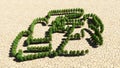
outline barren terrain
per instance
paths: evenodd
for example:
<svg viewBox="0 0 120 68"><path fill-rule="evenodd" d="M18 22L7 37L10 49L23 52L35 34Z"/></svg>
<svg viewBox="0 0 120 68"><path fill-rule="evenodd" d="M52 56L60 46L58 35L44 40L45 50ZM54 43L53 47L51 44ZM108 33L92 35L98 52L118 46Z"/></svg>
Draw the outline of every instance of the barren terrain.
<svg viewBox="0 0 120 68"><path fill-rule="evenodd" d="M75 0L30 0L1 0L0 5L0 68L120 68L120 0ZM70 41L67 45L65 49L71 49L75 50L82 49L89 49L89 53L88 54L84 56L74 57L60 57L58 56L54 58L47 58L49 57L39 59L31 60L32 61L18 62L14 61L14 57L9 57L9 53L11 46L11 44L14 39L20 31L25 30L26 30L33 20L35 18L40 17L44 17L47 13L49 11L55 9L66 9L68 8L83 8L86 14L87 13L94 13L98 15L101 19L103 22L105 28L103 33L102 35L104 40L104 44L101 46L97 48L93 48L87 43L85 39L80 40L76 41ZM36 25L34 35L36 37L44 37L44 34L48 27L44 27L40 25ZM58 45L60 43L62 36L64 35L55 33L54 35L53 33L53 40L52 44L56 44L52 46L54 50ZM18 48L21 48L26 49L22 47L23 42L25 39L24 37L20 42Z"/></svg>

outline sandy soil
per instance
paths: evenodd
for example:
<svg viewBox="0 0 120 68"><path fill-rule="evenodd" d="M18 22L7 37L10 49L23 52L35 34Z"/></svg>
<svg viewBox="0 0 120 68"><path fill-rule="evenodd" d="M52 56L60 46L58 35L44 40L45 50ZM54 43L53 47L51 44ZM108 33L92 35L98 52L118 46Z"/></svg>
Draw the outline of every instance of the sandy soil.
<svg viewBox="0 0 120 68"><path fill-rule="evenodd" d="M0 4L0 68L120 68L120 24L120 0L63 0L19 0L0 0L1 1ZM44 17L50 9L60 9L62 8L83 8L85 11L85 13L94 13L98 15L102 20L105 26L105 30L103 33L104 42L103 46L97 48L93 48L86 43L85 40L83 42L82 40L78 42L70 42L67 46L70 44L70 47L65 47L68 49L81 49L88 48L90 52L87 55L78 57L59 57L51 58L45 57L47 58L38 59L30 61L21 62L19 63L14 61L14 58L9 57L9 52L11 45L12 42L18 33L23 30L26 30L31 23L34 18L39 17ZM39 31L37 35L43 36L44 31ZM62 35L55 34L54 40L57 39L56 37L60 38ZM59 42L60 39L52 43L55 44L59 43ZM56 48L56 46L53 47ZM45 29L40 29L43 30ZM75 47L72 46L74 45Z"/></svg>

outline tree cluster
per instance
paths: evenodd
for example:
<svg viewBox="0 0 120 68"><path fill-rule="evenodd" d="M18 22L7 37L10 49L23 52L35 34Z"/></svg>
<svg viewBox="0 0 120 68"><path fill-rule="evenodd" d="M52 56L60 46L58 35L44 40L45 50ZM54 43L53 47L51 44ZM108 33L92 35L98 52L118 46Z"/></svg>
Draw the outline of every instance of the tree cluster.
<svg viewBox="0 0 120 68"><path fill-rule="evenodd" d="M24 35L24 31L21 31L16 37L13 42L12 45L11 52L11 56L15 56L16 54L16 50L18 43L23 36Z"/></svg>
<svg viewBox="0 0 120 68"><path fill-rule="evenodd" d="M90 24L89 27L90 28L93 30L94 30L95 33L91 35L93 36L91 36L93 40L94 40L96 44L101 45L103 44L103 39L99 31L94 25Z"/></svg>
<svg viewBox="0 0 120 68"><path fill-rule="evenodd" d="M65 17L67 17L68 19L72 19L79 18L83 15L80 13L72 13L70 14L66 14Z"/></svg>
<svg viewBox="0 0 120 68"><path fill-rule="evenodd" d="M102 45L103 43L103 39L101 35L101 34L104 30L104 26L101 20L97 15L93 14L84 14L84 10L80 8L76 8L74 9L69 9L53 10L49 11L47 15L45 17L39 18L34 19L31 25L29 25L29 27L27 31L23 31L18 34L14 40L12 44L11 53L11 55L15 57L17 60L22 61L30 60L39 58L43 58L47 56L50 57L54 57L59 55L60 56L78 56L87 54L89 52L88 48L87 50L80 50L82 51L76 50L78 51L74 50L70 50L69 53L66 49L65 51L64 49L69 40L76 40L80 39L80 38L85 36L85 28L84 28L79 32L81 33L75 33L74 35L72 34L74 30L74 29L79 27L79 28L84 25L84 23L87 19L87 21L91 20L93 22L89 23L88 22L88 27L95 32L91 34L90 33L92 40L93 41L98 45ZM59 15L59 17L55 17L57 18L53 21L52 20L52 25L46 33L46 34L45 38L33 38L33 36L32 36L35 25L39 23L44 23L45 25L48 24L48 21L52 15L53 16L55 15ZM41 47L43 46L37 46L27 47L27 50L25 51L32 52L38 52L40 53L25 55L27 56L21 56L23 55L23 51L20 49L18 52L16 51L18 43L22 37L28 37L26 41L24 43L25 45L36 44L45 43L49 43L49 45L47 46ZM60 32L65 33L65 36L68 37L64 39L55 51L51 51L52 48L52 44L49 42L52 41L52 34L56 32ZM82 15L83 17L80 19L79 19ZM67 28L66 26L67 24ZM65 16L62 16L63 15Z"/></svg>
<svg viewBox="0 0 120 68"><path fill-rule="evenodd" d="M33 44L45 43L49 43L49 39L51 38L47 37L45 38L36 38L32 39L30 43Z"/></svg>
<svg viewBox="0 0 120 68"><path fill-rule="evenodd" d="M73 34L75 35L70 35L69 39L72 40L76 40L80 39L80 34L78 33Z"/></svg>
<svg viewBox="0 0 120 68"><path fill-rule="evenodd" d="M52 10L47 13L51 15L51 16L56 15L61 15L73 13L77 12L75 13L81 12L83 15L84 11L85 10L78 8L74 8L76 9L66 9L56 10Z"/></svg>
<svg viewBox="0 0 120 68"><path fill-rule="evenodd" d="M27 47L27 52L42 52L47 51L51 51L52 47L52 45L50 43L49 46L43 46L45 47L41 46L35 46Z"/></svg>

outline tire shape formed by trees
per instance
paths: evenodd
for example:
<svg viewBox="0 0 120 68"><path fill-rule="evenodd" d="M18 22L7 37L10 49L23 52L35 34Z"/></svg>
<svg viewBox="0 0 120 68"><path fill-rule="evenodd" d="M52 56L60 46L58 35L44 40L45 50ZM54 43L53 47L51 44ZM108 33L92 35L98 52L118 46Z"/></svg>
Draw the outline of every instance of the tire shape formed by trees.
<svg viewBox="0 0 120 68"><path fill-rule="evenodd" d="M92 40L98 45L102 45L103 43L103 38L101 34L104 30L104 26L102 22L98 16L94 14L84 14L84 10L80 8L76 8L72 9L68 9L54 10L49 11L47 15L46 16L42 18L38 18L34 19L30 26L29 26L28 30L22 31L19 33L13 41L10 52L10 55L14 57L19 61L33 60L34 59L47 57L64 56L78 56L87 54L89 51L88 49L84 50L69 50L71 51L64 50L65 47L69 41L70 40L80 40L80 38L84 38L85 34L85 28L81 29L80 33L72 34L75 28L82 28L80 27L84 26L86 20L92 20L92 23L88 23L88 28L95 32L91 34L90 35ZM51 16L58 16L54 21L53 20L51 25L52 25L48 30L44 38L33 38L33 34L34 26L39 23L47 25ZM59 45L57 49L52 51L52 43L51 45L52 38L52 34L58 32L66 33L65 34L65 40L62 40L61 44ZM18 43L21 39L23 37L27 37L27 38L24 43L24 44L27 48L26 52L35 52L35 54L23 55L23 51L21 49L18 51L16 51ZM31 44L40 44L43 43L49 43L49 45L47 46L42 47L34 46L30 47ZM66 26L68 27L65 27Z"/></svg>

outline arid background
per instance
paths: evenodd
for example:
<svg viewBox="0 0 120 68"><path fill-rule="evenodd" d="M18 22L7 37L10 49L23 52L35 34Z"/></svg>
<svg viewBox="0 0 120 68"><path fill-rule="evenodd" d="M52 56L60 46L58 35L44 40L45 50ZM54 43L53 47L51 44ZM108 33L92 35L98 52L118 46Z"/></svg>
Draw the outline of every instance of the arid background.
<svg viewBox="0 0 120 68"><path fill-rule="evenodd" d="M120 68L120 0L0 0L0 68ZM66 47L66 49L89 49L89 54L85 55L86 56L72 57L62 57L48 58L48 57L40 59L30 60L32 61L18 62L14 61L14 57L9 57L9 51L11 47L11 44L14 39L20 31L25 30L26 30L33 20L35 18L40 17L44 17L47 13L49 10L58 9L66 9L68 8L83 8L86 14L87 13L94 13L98 15L102 20L105 27L105 29L102 35L104 39L104 44L101 46L97 48L92 48L84 39L77 41L70 41ZM48 27L44 27L40 25L36 25L35 30L35 36L43 37L44 36L44 32L48 29ZM63 34L56 34L58 33L54 34L53 39L53 48L56 48L60 42L61 38L62 38ZM18 46L18 48L21 47L25 38L23 38L20 42Z"/></svg>

